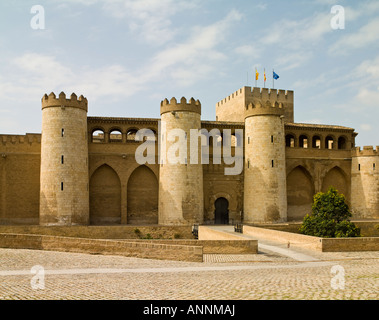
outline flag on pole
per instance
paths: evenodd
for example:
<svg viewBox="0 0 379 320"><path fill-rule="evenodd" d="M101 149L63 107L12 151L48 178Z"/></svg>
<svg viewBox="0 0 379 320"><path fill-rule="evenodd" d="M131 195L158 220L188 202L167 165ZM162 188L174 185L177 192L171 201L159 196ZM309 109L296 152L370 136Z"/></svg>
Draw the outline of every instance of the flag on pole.
<svg viewBox="0 0 379 320"><path fill-rule="evenodd" d="M265 68L264 70L264 81L268 80L266 78Z"/></svg>
<svg viewBox="0 0 379 320"><path fill-rule="evenodd" d="M273 71L273 79L277 80L279 77L280 76Z"/></svg>
<svg viewBox="0 0 379 320"><path fill-rule="evenodd" d="M255 71L255 80L258 80L259 76L259 74L256 68Z"/></svg>

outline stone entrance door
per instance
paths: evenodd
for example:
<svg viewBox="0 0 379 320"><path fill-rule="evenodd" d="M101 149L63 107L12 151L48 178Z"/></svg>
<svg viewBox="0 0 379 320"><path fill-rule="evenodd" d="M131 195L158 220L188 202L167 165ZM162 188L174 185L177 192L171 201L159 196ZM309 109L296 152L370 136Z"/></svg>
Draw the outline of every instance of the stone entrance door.
<svg viewBox="0 0 379 320"><path fill-rule="evenodd" d="M228 211L229 204L228 200L222 197L219 197L215 202L215 224L228 224L229 222L229 209Z"/></svg>

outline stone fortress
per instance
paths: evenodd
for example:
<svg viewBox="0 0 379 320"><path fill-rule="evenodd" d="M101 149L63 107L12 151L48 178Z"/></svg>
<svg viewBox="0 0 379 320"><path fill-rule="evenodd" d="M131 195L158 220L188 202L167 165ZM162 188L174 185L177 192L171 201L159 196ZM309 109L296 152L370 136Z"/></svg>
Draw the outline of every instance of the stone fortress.
<svg viewBox="0 0 379 320"><path fill-rule="evenodd" d="M379 147L366 146L362 149L355 146L356 132L351 128L341 126L294 123L294 92L262 88L243 87L216 103L216 121L201 121L201 102L193 99L163 100L160 107L161 118L133 118L87 117L88 103L86 98L72 94L69 98L62 92L57 96L53 93L42 98L42 134L0 135L0 224L11 225L112 225L119 224L142 225L190 225L196 223L212 223L219 224L240 222L254 224L299 221L310 211L314 194L332 186L345 195L355 219L379 219ZM158 138L160 121L166 124L160 135L165 138L169 130L179 128L189 135L191 129L219 130L220 135L208 138L209 163L187 164L158 163ZM243 171L237 175L226 175L224 170L230 164L215 162L213 148L223 145L224 129L231 130L231 153L239 146L243 146ZM137 131L144 128L149 129L156 135L156 141L150 141L157 157L155 163L138 164L135 158L137 148L147 141L135 141Z"/></svg>

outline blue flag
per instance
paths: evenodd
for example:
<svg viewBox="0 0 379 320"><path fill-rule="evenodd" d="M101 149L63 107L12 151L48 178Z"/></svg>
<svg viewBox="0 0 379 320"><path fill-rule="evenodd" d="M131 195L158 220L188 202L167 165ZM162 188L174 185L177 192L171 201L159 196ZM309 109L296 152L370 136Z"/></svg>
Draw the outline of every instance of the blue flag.
<svg viewBox="0 0 379 320"><path fill-rule="evenodd" d="M273 77L275 80L279 78L279 75L277 74L273 71Z"/></svg>

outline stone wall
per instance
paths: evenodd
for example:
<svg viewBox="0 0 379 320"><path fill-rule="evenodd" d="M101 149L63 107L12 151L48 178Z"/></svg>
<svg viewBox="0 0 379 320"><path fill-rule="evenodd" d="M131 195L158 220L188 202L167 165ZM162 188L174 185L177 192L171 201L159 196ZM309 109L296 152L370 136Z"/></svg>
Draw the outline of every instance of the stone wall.
<svg viewBox="0 0 379 320"><path fill-rule="evenodd" d="M257 241L253 240L248 240L244 239L242 240L135 240L138 242L146 242L153 243L182 245L197 246L203 246L203 254L254 254L258 253Z"/></svg>
<svg viewBox="0 0 379 320"><path fill-rule="evenodd" d="M268 229L263 228L244 225L243 228L243 234L262 239L277 241L286 244L290 243L290 246L304 247L310 249L321 250L321 238L288 232Z"/></svg>
<svg viewBox="0 0 379 320"><path fill-rule="evenodd" d="M38 224L39 220L40 170L41 134L27 134L25 135L0 135L0 224Z"/></svg>
<svg viewBox="0 0 379 320"><path fill-rule="evenodd" d="M363 237L361 238L325 238L321 239L322 245L322 252L335 252L358 251L379 251L379 237Z"/></svg>
<svg viewBox="0 0 379 320"><path fill-rule="evenodd" d="M243 225L243 233L250 236L268 240L276 241L287 244L291 246L300 247L326 252L338 252L361 251L379 251L379 237L368 237L346 238L323 238L310 236L288 232Z"/></svg>
<svg viewBox="0 0 379 320"><path fill-rule="evenodd" d="M6 234L0 234L0 247L5 248L46 250L94 254L119 255L130 257L154 259L199 262L203 262L203 251L201 246L178 245L162 244L116 240L89 239L64 237L37 235L13 234L8 233Z"/></svg>
<svg viewBox="0 0 379 320"><path fill-rule="evenodd" d="M156 239L173 239L178 237L181 239L193 239L192 230L191 226L135 226L122 225L118 226L0 226L0 233L33 234L72 237L100 239L137 239L150 237Z"/></svg>

